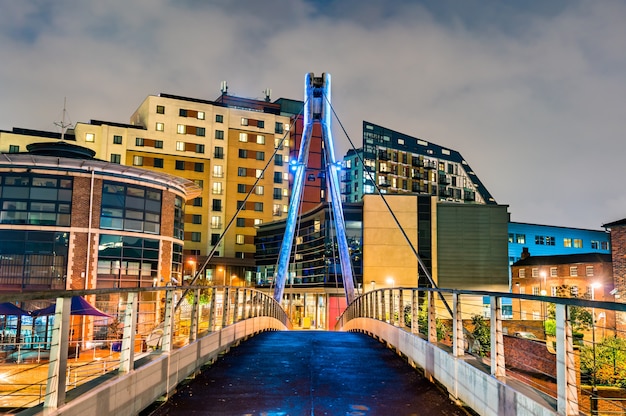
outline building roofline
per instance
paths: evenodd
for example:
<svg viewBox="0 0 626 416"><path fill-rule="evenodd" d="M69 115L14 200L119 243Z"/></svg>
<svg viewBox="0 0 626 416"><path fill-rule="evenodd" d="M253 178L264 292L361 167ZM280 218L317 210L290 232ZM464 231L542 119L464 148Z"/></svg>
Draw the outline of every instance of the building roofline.
<svg viewBox="0 0 626 416"><path fill-rule="evenodd" d="M602 232L606 232L606 230L597 229L591 229L575 227L570 227L553 225L541 224L522 222L513 221L509 221L509 224L515 224L526 225L542 227L546 227L564 229L583 231ZM626 224L626 220L623 220L625 223Z"/></svg>
<svg viewBox="0 0 626 416"><path fill-rule="evenodd" d="M511 265L514 266L526 266L541 265L562 264L585 263L591 263L600 262L607 263L612 262L611 254L597 253L580 253L576 254L548 255L543 255L530 256L524 259L521 259Z"/></svg>

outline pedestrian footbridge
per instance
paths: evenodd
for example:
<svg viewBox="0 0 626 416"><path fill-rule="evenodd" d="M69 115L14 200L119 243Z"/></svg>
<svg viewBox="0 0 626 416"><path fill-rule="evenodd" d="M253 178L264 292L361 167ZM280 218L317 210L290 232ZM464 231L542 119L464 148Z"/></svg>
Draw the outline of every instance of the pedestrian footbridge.
<svg viewBox="0 0 626 416"><path fill-rule="evenodd" d="M55 303L53 315L46 318L43 334L41 317L4 315L0 387L0 405L6 413L29 415L136 415L180 399L174 394L189 388L192 379L208 375L212 381L195 396L203 398L202 408L217 406L214 414L413 414L426 405L447 406L456 402L449 414L468 408L480 415L573 415L620 411L623 398L600 383L605 340L622 338L616 326L615 315L626 311L623 304L500 293L404 288L375 290L356 298L336 323L335 331L293 331L286 313L273 298L253 289L237 287L175 287L120 290L95 290L69 294L65 292L20 295L19 306L44 305L44 298ZM528 305L546 306L546 315L530 321L503 316L501 306L504 298ZM595 317L601 309L605 322L596 322L583 333L582 341L572 335L573 313L589 309ZM96 307L88 314L72 310L71 295L80 295ZM555 322L553 334L542 340L534 336L548 321ZM175 406L182 409L195 405L191 395ZM615 340L613 352L616 367L623 353ZM486 311L482 303L486 296L490 300ZM593 367L590 362L588 351L593 351ZM8 295L0 295L0 300L9 302ZM231 365L220 367L229 358Z"/></svg>

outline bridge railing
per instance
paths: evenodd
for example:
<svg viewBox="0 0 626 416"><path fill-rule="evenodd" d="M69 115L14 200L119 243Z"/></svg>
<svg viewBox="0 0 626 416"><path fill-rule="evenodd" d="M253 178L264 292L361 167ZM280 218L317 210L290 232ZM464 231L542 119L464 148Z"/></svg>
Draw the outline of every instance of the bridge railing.
<svg viewBox="0 0 626 416"><path fill-rule="evenodd" d="M569 298L493 292L421 288L390 288L370 291L354 300L337 321L336 328L367 331L370 320L383 322L426 342L447 353L454 359L460 358L500 380L533 397L538 397L541 404L562 414L626 414L626 304L579 298ZM391 345L395 341L385 340Z"/></svg>
<svg viewBox="0 0 626 416"><path fill-rule="evenodd" d="M0 294L0 301L19 305L25 313L0 310L0 412L12 413L41 404L48 408L55 408L66 402L66 396L76 395L80 389L88 388L90 382L104 375L122 374L162 354L178 349L204 336L250 318L271 317L291 328L288 317L272 297L251 288L219 286L170 287L43 292L23 294ZM71 301L77 295L88 301L88 307L80 309ZM44 308L54 304L50 310Z"/></svg>

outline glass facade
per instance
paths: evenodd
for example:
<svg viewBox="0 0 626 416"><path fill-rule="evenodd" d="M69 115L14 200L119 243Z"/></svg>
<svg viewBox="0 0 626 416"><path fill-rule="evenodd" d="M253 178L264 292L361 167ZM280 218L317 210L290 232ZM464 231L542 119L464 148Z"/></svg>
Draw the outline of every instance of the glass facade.
<svg viewBox="0 0 626 416"><path fill-rule="evenodd" d="M69 234L64 232L42 231L0 230L0 280L5 288L24 290L44 290L65 289Z"/></svg>
<svg viewBox="0 0 626 416"><path fill-rule="evenodd" d="M160 230L162 191L134 185L128 185L107 181L103 183L100 228L140 232L152 234L159 234Z"/></svg>
<svg viewBox="0 0 626 416"><path fill-rule="evenodd" d="M101 235L98 248L98 288L146 287L155 284L155 279L159 280L158 271L159 249L159 240L154 239L114 235Z"/></svg>
<svg viewBox="0 0 626 416"><path fill-rule="evenodd" d="M47 175L39 175L2 173L1 178L1 191L0 202L2 209L0 213L0 224L17 224L59 226L70 226L72 191L73 182L72 178Z"/></svg>

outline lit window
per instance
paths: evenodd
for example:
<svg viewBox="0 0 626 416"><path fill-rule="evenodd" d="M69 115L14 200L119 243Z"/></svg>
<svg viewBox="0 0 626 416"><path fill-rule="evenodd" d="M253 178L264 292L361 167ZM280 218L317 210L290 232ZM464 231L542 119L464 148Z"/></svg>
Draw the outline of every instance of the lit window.
<svg viewBox="0 0 626 416"><path fill-rule="evenodd" d="M594 276L594 267L592 266L586 266L586 276L590 277Z"/></svg>
<svg viewBox="0 0 626 416"><path fill-rule="evenodd" d="M523 278L525 278L525 269L519 269L518 273L518 277Z"/></svg>
<svg viewBox="0 0 626 416"><path fill-rule="evenodd" d="M539 286L533 286L532 289L532 294L536 296L540 295L540 290Z"/></svg>
<svg viewBox="0 0 626 416"><path fill-rule="evenodd" d="M564 238L564 247L572 247L572 239L570 238Z"/></svg>
<svg viewBox="0 0 626 416"><path fill-rule="evenodd" d="M248 118L242 118L241 121L241 125L244 126L248 126Z"/></svg>
<svg viewBox="0 0 626 416"><path fill-rule="evenodd" d="M574 238L573 243L574 248L583 248L583 240L581 239L575 239Z"/></svg>
<svg viewBox="0 0 626 416"><path fill-rule="evenodd" d="M539 277L539 269L537 268L533 268L532 267L531 272L532 277Z"/></svg>
<svg viewBox="0 0 626 416"><path fill-rule="evenodd" d="M199 188L203 189L203 185L204 181L199 179L194 179L193 182L197 185L198 185Z"/></svg>
<svg viewBox="0 0 626 416"><path fill-rule="evenodd" d="M163 132L164 130L164 123L160 122L157 122L156 125L156 131L159 131Z"/></svg>
<svg viewBox="0 0 626 416"><path fill-rule="evenodd" d="M577 266L571 266L570 269L570 275L571 277L575 277L578 276L577 270Z"/></svg>
<svg viewBox="0 0 626 416"><path fill-rule="evenodd" d="M220 178L222 178L224 175L223 170L223 166L221 165L214 165L213 168L213 177Z"/></svg>
<svg viewBox="0 0 626 416"><path fill-rule="evenodd" d="M573 297L578 297L579 292L578 290L578 286L574 285L570 287L570 295Z"/></svg>
<svg viewBox="0 0 626 416"><path fill-rule="evenodd" d="M93 133L86 133L85 137L85 141L88 142L94 142L95 140L95 134Z"/></svg>
<svg viewBox="0 0 626 416"><path fill-rule="evenodd" d="M238 245L244 244L245 240L245 236L241 234L237 234L236 237L236 244L240 244Z"/></svg>
<svg viewBox="0 0 626 416"><path fill-rule="evenodd" d="M281 204L274 204L273 206L272 215L275 216L281 216Z"/></svg>
<svg viewBox="0 0 626 416"><path fill-rule="evenodd" d="M517 234L516 237L516 242L519 244L525 244L525 234Z"/></svg>
<svg viewBox="0 0 626 416"><path fill-rule="evenodd" d="M217 229L215 228L221 228L221 217L219 216L212 216L211 221L211 228Z"/></svg>
<svg viewBox="0 0 626 416"><path fill-rule="evenodd" d="M178 124L177 127L177 133L180 134L185 134L186 132L186 126L181 124Z"/></svg>
<svg viewBox="0 0 626 416"><path fill-rule="evenodd" d="M256 142L258 144L265 144L265 136L263 135L257 135Z"/></svg>
<svg viewBox="0 0 626 416"><path fill-rule="evenodd" d="M212 190L213 194L220 195L223 193L222 182L214 182L213 185Z"/></svg>
<svg viewBox="0 0 626 416"><path fill-rule="evenodd" d="M179 141L177 141L176 144L176 150L179 151L185 151L185 142Z"/></svg>
<svg viewBox="0 0 626 416"><path fill-rule="evenodd" d="M263 170L261 169L256 169L255 176L257 178L262 178L264 177Z"/></svg>
<svg viewBox="0 0 626 416"><path fill-rule="evenodd" d="M259 195L263 195L264 193L264 186L258 185L255 188L255 194Z"/></svg>
<svg viewBox="0 0 626 416"><path fill-rule="evenodd" d="M136 166L143 166L143 156L134 156L133 159L133 165Z"/></svg>
<svg viewBox="0 0 626 416"><path fill-rule="evenodd" d="M282 192L283 196L287 197L289 194L289 190L287 188L283 188Z"/></svg>
<svg viewBox="0 0 626 416"><path fill-rule="evenodd" d="M239 136L239 141L242 142L247 142L248 140L248 134L246 133L240 133Z"/></svg>
<svg viewBox="0 0 626 416"><path fill-rule="evenodd" d="M205 113L201 111L198 111L197 116L198 119L203 120L205 119Z"/></svg>
<svg viewBox="0 0 626 416"><path fill-rule="evenodd" d="M261 225L263 222L263 220L261 219L254 219L254 225L257 226Z"/></svg>
<svg viewBox="0 0 626 416"><path fill-rule="evenodd" d="M557 267L551 267L550 270L550 277L557 277Z"/></svg>

